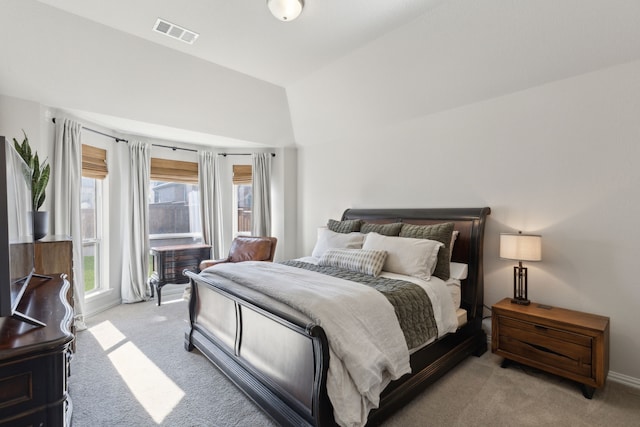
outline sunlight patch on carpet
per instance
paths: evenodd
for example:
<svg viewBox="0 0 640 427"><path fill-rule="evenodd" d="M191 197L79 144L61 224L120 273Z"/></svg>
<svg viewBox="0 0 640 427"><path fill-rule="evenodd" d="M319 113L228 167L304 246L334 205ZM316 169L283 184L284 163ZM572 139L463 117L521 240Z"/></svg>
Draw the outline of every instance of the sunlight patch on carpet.
<svg viewBox="0 0 640 427"><path fill-rule="evenodd" d="M112 323L108 321L103 322L90 328L89 331L99 343L103 350L107 350L113 347L120 342L125 340L126 338Z"/></svg>
<svg viewBox="0 0 640 427"><path fill-rule="evenodd" d="M184 302L184 299L181 297L177 298L179 299L162 300L162 305L168 304L179 303Z"/></svg>
<svg viewBox="0 0 640 427"><path fill-rule="evenodd" d="M110 352L108 356L111 362L134 396L145 410L157 424L161 424L183 398L186 393L179 387L150 359L132 342L126 342ZM108 320L89 329L104 350L107 351L127 338Z"/></svg>

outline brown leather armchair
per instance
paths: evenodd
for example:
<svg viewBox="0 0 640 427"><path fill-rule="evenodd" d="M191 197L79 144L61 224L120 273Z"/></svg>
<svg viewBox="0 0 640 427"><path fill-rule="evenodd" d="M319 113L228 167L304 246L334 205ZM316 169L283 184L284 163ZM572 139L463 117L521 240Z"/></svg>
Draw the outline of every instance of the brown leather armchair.
<svg viewBox="0 0 640 427"><path fill-rule="evenodd" d="M202 260L199 266L201 271L208 267L218 264L230 262L235 263L245 261L266 261L273 262L277 242L277 238L273 237L238 236L233 241L227 258L216 260Z"/></svg>

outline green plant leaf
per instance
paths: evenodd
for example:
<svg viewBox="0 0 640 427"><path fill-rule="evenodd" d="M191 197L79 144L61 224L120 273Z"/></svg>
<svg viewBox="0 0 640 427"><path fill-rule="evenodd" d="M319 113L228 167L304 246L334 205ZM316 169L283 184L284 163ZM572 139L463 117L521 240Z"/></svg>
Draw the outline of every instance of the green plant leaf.
<svg viewBox="0 0 640 427"><path fill-rule="evenodd" d="M42 172L40 178L40 182L42 183L43 189L47 186L50 176L50 166L51 165L47 164L43 167Z"/></svg>
<svg viewBox="0 0 640 427"><path fill-rule="evenodd" d="M43 205L46 196L45 192L50 176L50 165L48 164L46 158L41 164L37 152L32 152L26 132L23 131L24 139L22 143L19 143L16 138L13 138L14 146L16 150L31 169L32 191L32 205L35 212Z"/></svg>
<svg viewBox="0 0 640 427"><path fill-rule="evenodd" d="M39 209L43 204L45 200L45 194L46 193L42 192L37 200L35 210L38 211Z"/></svg>
<svg viewBox="0 0 640 427"><path fill-rule="evenodd" d="M46 194L45 191L47 185L50 177L50 166L48 163L42 170L41 174L36 186L36 191L34 197L36 212L41 207L44 202Z"/></svg>
<svg viewBox="0 0 640 427"><path fill-rule="evenodd" d="M32 159L31 170L32 168L32 179L34 186L40 179L40 166L39 159L37 153L36 153L34 157Z"/></svg>

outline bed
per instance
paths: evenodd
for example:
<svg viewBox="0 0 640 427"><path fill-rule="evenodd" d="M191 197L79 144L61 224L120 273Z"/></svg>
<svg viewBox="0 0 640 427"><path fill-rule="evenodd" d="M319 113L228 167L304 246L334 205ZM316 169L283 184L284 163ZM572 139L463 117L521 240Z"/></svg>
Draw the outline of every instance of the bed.
<svg viewBox="0 0 640 427"><path fill-rule="evenodd" d="M190 351L196 348L213 363L280 425L333 426L337 421L327 385L336 382L329 376L330 354L335 355L327 337L328 324L311 321L311 316L253 288L241 285L242 274L224 276L218 271L208 269L198 274L186 272L191 284L189 307L190 324L185 336L185 348ZM450 254L450 261L465 266L465 275L460 284L458 316L462 313L457 329L420 348L412 350L407 357L411 372L385 382L374 409L365 414L366 425L376 425L403 406L421 391L470 355L479 356L487 350L487 339L482 327L483 303L483 244L485 223L491 209L482 208L401 209L346 209L340 221L360 220L370 224L406 224L419 226L452 223L457 235Z"/></svg>

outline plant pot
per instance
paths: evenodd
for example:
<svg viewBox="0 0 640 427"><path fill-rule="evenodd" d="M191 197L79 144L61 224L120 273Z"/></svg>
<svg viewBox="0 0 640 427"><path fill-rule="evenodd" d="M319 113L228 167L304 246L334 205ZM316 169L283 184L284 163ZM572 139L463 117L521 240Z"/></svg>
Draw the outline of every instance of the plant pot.
<svg viewBox="0 0 640 427"><path fill-rule="evenodd" d="M47 235L48 231L48 212L44 211L38 211L33 214L33 229L34 239L37 240L41 239Z"/></svg>

